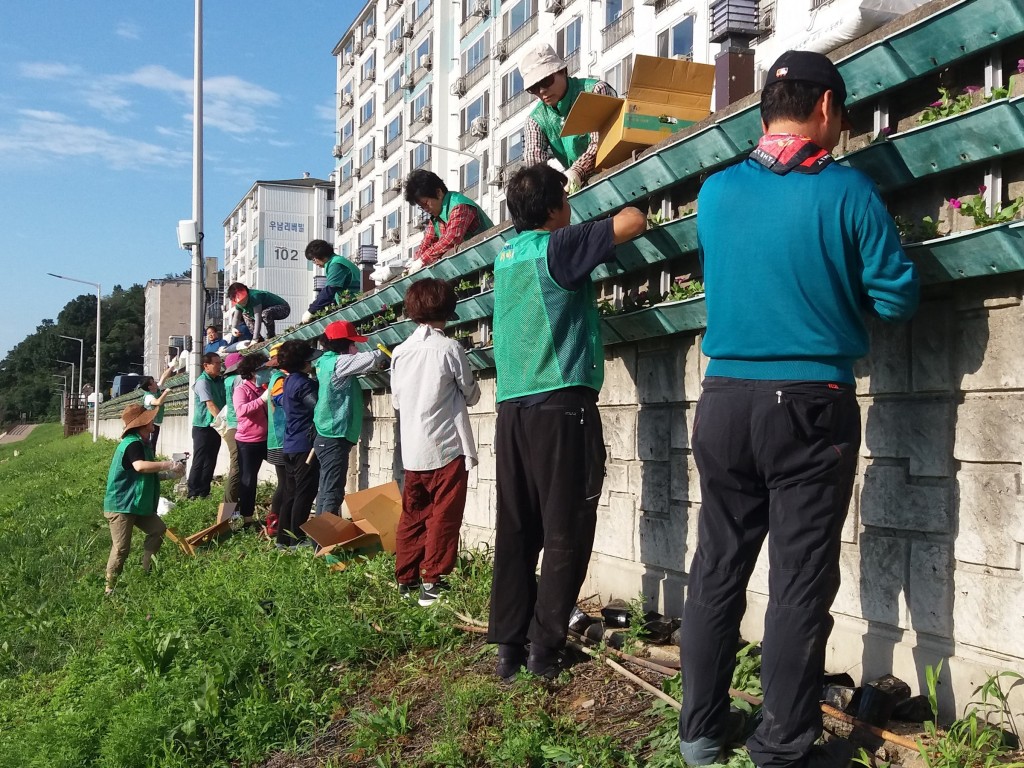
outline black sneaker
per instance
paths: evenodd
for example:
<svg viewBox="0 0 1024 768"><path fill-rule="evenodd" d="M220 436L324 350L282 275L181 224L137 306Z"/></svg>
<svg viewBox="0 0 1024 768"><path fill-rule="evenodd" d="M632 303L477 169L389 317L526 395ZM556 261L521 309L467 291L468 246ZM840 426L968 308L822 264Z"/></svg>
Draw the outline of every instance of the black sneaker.
<svg viewBox="0 0 1024 768"><path fill-rule="evenodd" d="M449 587L447 583L443 578L439 578L436 582L425 582L421 585L419 593L418 604L424 608L433 604L438 600L442 598L443 594Z"/></svg>
<svg viewBox="0 0 1024 768"><path fill-rule="evenodd" d="M498 644L498 660L495 671L497 676L504 682L508 683L512 682L525 665L527 657L525 646L513 644Z"/></svg>
<svg viewBox="0 0 1024 768"><path fill-rule="evenodd" d="M399 596L404 599L410 599L414 597L420 589L420 583L406 584L398 583Z"/></svg>
<svg viewBox="0 0 1024 768"><path fill-rule="evenodd" d="M538 646L531 646L529 657L527 661L527 671L534 675L550 680L554 680L564 668L563 654L559 651Z"/></svg>

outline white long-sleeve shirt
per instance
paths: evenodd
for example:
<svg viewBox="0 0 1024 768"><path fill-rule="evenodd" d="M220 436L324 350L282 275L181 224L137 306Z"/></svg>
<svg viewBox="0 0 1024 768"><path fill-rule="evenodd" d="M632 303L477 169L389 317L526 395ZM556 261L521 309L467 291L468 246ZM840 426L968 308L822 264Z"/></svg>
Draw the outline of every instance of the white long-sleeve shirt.
<svg viewBox="0 0 1024 768"><path fill-rule="evenodd" d="M402 456L405 469L416 471L428 471L441 468L459 456L464 456L468 470L477 464L477 454L467 408L479 401L480 390L464 351L459 344L431 326L423 324L418 327L409 338L394 349L391 367L392 404L400 413L400 425Z"/></svg>

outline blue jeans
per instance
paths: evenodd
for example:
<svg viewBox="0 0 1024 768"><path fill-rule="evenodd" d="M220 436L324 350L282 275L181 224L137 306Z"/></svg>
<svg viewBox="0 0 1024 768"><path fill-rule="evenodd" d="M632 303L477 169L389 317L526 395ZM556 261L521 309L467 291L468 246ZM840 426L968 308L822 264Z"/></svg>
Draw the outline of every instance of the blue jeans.
<svg viewBox="0 0 1024 768"><path fill-rule="evenodd" d="M320 465L320 479L316 505L316 514L320 515L326 512L339 515L344 498L350 453L355 444L343 438L325 437L317 434L314 443L314 450Z"/></svg>

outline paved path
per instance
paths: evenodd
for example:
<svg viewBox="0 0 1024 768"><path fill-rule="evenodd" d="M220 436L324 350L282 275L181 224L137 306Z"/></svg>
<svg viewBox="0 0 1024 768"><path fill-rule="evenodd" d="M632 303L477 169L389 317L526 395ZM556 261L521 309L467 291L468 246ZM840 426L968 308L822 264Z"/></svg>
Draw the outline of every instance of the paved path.
<svg viewBox="0 0 1024 768"><path fill-rule="evenodd" d="M32 424L21 424L13 427L7 432L0 436L0 444L4 444L18 442L24 439L38 425Z"/></svg>

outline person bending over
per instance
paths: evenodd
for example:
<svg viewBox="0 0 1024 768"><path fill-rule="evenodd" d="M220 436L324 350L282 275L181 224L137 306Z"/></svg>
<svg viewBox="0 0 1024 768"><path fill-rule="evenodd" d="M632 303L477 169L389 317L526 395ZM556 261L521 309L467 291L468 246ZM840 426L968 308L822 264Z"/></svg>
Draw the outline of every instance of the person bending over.
<svg viewBox="0 0 1024 768"><path fill-rule="evenodd" d="M424 170L415 170L406 178L404 195L406 202L419 208L430 216L431 223L413 257L414 261L426 266L435 262L451 249L492 227L492 222L476 202L458 192L449 191L441 178L432 172Z"/></svg>
<svg viewBox="0 0 1024 768"><path fill-rule="evenodd" d="M227 290L227 298L234 304L234 309L232 335L236 341L241 340L242 332L239 327L244 323L248 325L254 342L260 342L275 335L275 321L287 318L291 311L288 303L281 297L271 292L248 288L245 284L237 282L231 284ZM265 328L266 334L265 338L263 332Z"/></svg>

